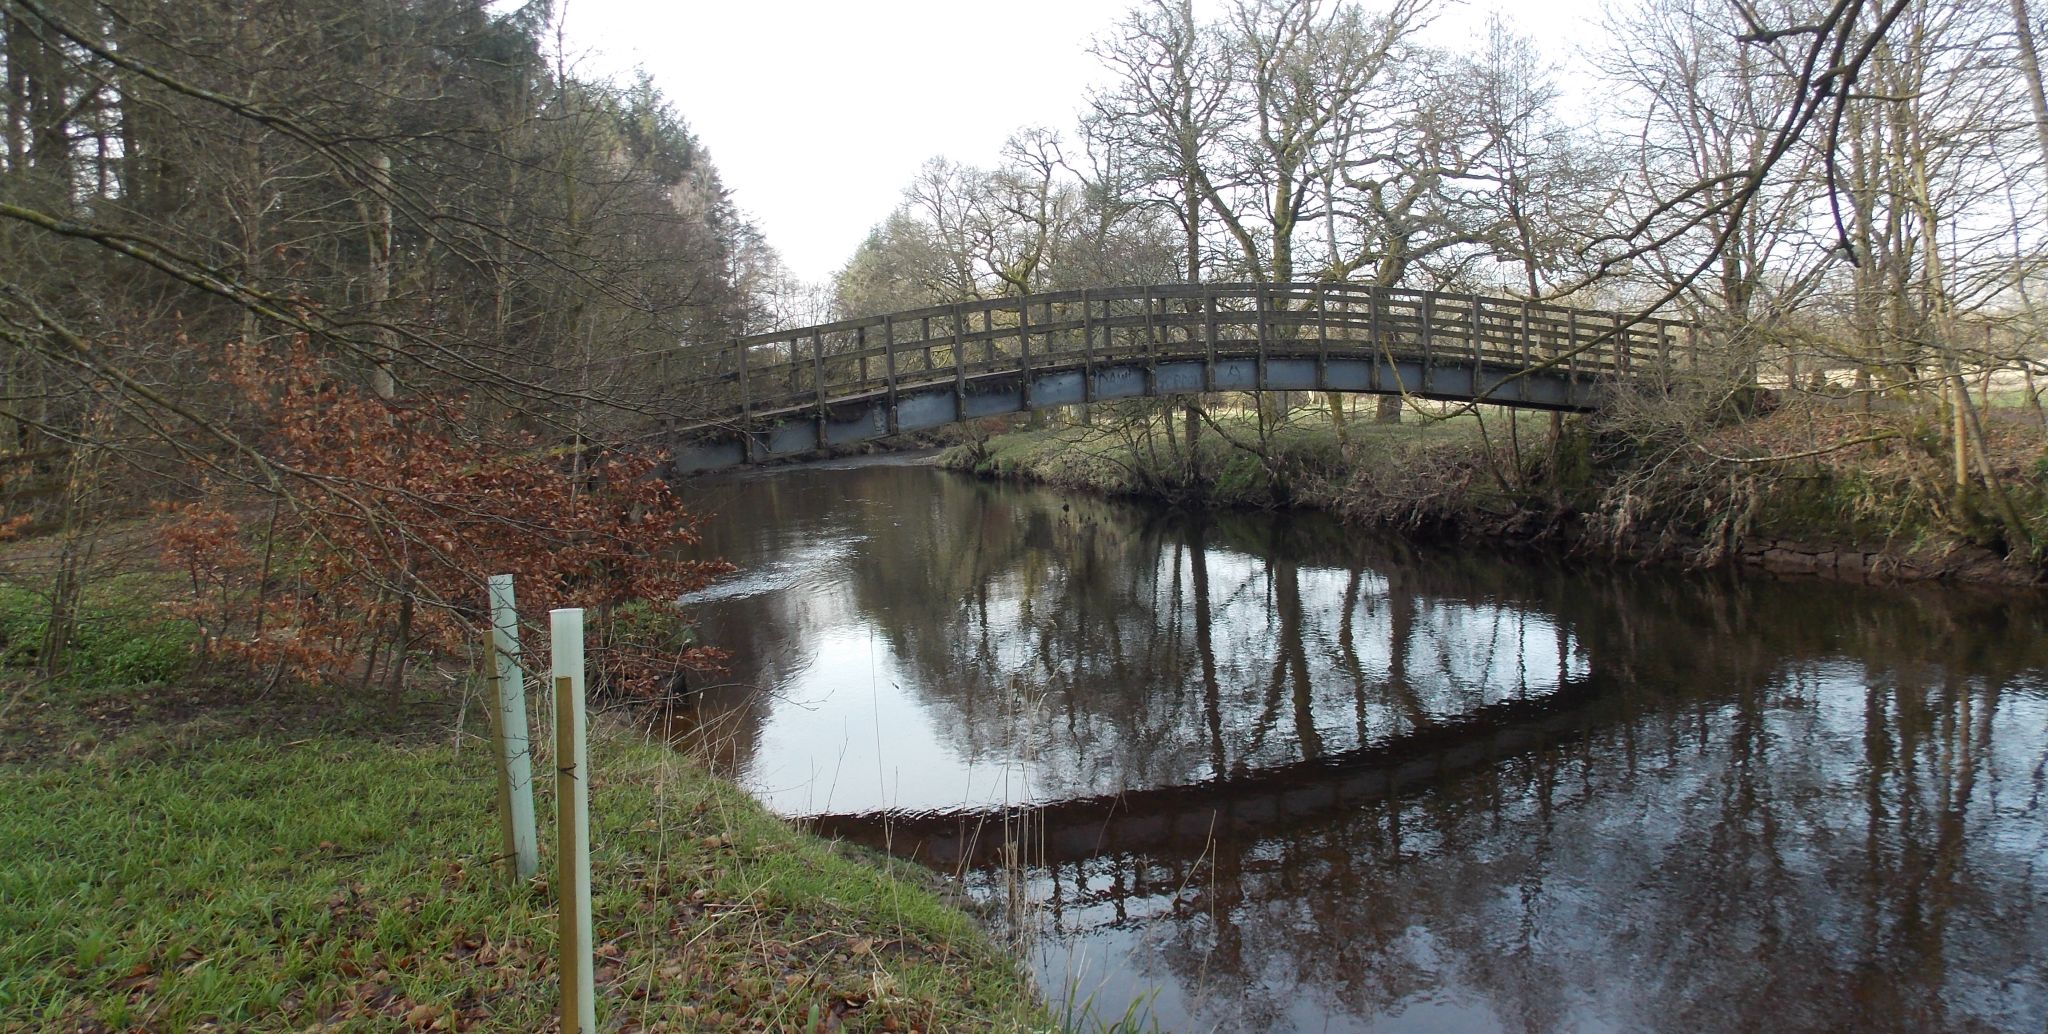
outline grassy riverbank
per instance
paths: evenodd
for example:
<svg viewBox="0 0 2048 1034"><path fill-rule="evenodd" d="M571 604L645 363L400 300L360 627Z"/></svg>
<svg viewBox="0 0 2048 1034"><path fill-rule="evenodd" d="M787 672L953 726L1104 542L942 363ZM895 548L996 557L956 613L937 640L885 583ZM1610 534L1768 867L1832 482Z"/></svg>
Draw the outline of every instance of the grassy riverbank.
<svg viewBox="0 0 2048 1034"><path fill-rule="evenodd" d="M556 1001L554 904L544 881L510 887L497 863L493 772L477 713L444 690L402 696L180 683L139 685L115 675L37 684L15 668L0 686L0 1031L539 1030L550 1027ZM964 913L940 900L922 870L851 852L793 829L726 782L618 720L593 723L593 864L600 1020L607 1030L1042 1030L1053 1025L1020 969ZM0 613L0 632L20 644L28 624ZM541 788L545 873L552 802ZM107 641L149 641L146 624L124 638L104 625Z"/></svg>
<svg viewBox="0 0 2048 1034"><path fill-rule="evenodd" d="M951 448L938 459L942 466L998 478L1026 480L1075 490L1187 500L1223 508L1301 505L1335 507L1335 486L1369 465L1392 472L1426 463L1433 454L1473 449L1482 438L1480 423L1470 415L1384 426L1354 417L1341 437L1325 413L1307 410L1261 434L1255 415L1235 411L1213 415L1197 434L1196 461L1192 465L1180 439L1167 433L1163 424L1147 429L1105 420L1097 424L1011 432ZM1534 436L1545 417L1523 414L1520 433ZM1506 423L1495 419L1486 432L1506 435Z"/></svg>
<svg viewBox="0 0 2048 1034"><path fill-rule="evenodd" d="M951 469L1072 489L1161 499L1188 507L1318 507L1360 524L1480 537L1614 557L1696 564L1745 563L1786 571L1863 578L1928 578L2027 583L2045 574L2033 543L2048 542L2048 452L2038 428L2012 419L1989 428L1998 498L1981 491L1959 502L1943 486L1938 431L1812 406L1702 429L1693 440L1678 440L1653 424L1568 418L1554 439L1548 415L1494 410L1382 425L1352 417L1341 433L1324 410L1304 410L1263 431L1250 411L1227 411L1204 421L1194 462L1163 420L1013 432L952 448L939 461Z"/></svg>

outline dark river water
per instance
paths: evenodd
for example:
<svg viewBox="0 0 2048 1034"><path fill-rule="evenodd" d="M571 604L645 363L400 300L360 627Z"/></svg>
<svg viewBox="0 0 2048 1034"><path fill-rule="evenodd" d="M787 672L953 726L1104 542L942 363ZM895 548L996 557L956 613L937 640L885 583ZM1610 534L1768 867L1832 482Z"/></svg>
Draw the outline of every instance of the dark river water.
<svg viewBox="0 0 2048 1034"><path fill-rule="evenodd" d="M2048 1030L2048 610L2039 596L1862 587L1536 563L1485 549L1422 548L1315 519L1257 514L1205 518L889 464L796 469L692 483L696 505L715 512L706 545L742 572L693 599L705 638L731 651L730 675L676 731L777 811L932 864L1010 916L1054 1008L1147 1016L1167 1031Z"/></svg>

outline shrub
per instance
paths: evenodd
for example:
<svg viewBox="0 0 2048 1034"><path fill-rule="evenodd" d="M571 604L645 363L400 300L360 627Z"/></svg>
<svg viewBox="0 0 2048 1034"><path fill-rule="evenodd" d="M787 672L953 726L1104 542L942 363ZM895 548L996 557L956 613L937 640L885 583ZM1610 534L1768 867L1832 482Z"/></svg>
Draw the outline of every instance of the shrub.
<svg viewBox="0 0 2048 1034"><path fill-rule="evenodd" d="M281 475L272 491L273 514L250 522L223 497L183 506L163 537L166 554L191 580L194 602L185 612L203 627L208 653L322 683L383 672L395 685L413 651L457 655L481 636L485 580L493 573L515 572L520 602L530 614L560 607L585 608L594 691L657 695L679 669L713 664L716 652L665 634L665 623L621 616L621 603L673 611L677 599L730 568L721 562L685 559L699 520L656 472L656 458L635 454L586 455L550 453L528 437L485 438L467 426L461 399L422 399L400 406L338 383L302 352L280 357L255 350L230 351L227 378L264 418L263 449Z"/></svg>

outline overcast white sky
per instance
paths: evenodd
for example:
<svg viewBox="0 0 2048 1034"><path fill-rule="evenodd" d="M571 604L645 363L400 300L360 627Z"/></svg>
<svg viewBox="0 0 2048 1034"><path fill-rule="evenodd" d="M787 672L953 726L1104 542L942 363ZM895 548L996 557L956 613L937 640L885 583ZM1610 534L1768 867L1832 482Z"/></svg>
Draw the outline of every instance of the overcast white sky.
<svg viewBox="0 0 2048 1034"><path fill-rule="evenodd" d="M1124 0L568 0L562 9L568 49L585 75L619 75L644 67L707 146L738 206L760 226L797 277L825 280L849 257L868 231L892 209L920 165L935 154L971 164L993 164L1004 140L1017 128L1039 123L1071 135L1087 88L1105 77L1088 48L1129 6ZM1488 11L1498 8L1557 61L1569 63L1599 17L1599 0L1476 0L1445 5L1434 30L1441 43L1471 35Z"/></svg>

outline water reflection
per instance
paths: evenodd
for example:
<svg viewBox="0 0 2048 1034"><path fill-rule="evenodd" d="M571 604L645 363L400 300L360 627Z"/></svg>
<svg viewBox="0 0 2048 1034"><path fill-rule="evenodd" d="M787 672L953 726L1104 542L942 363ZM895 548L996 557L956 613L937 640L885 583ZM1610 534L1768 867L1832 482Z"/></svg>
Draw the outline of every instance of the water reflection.
<svg viewBox="0 0 2048 1034"><path fill-rule="evenodd" d="M968 808L967 820L1024 829L1040 976L1111 1015L1143 997L1168 1030L1457 1030L2042 1029L2048 1022L2048 898L2039 870L2048 857L2048 622L2038 600L1529 567L1486 555L1366 542L1325 523L1245 517L1201 525L1111 504L975 483L913 468L794 472L713 484L719 551L736 560L808 556L703 605L708 634L735 649L735 678L774 692L732 691L704 709L736 774L789 814L834 813L837 832L957 861L975 893L1002 898L1016 879L960 833L960 816L876 815L882 809Z"/></svg>
<svg viewBox="0 0 2048 1034"><path fill-rule="evenodd" d="M1468 772L1426 792L1373 802L1353 812L1213 839L1198 855L1184 850L1114 853L1034 869L1029 875L1046 907L1040 966L1118 1002L1160 987L1157 1011L1171 1029L2040 1030L2047 1011L2042 963L2048 940L2038 868L2047 849L2040 805L2045 708L2037 672L2024 689L2004 678L1876 672L1840 657L1789 664L1760 684L1670 700L1587 735ZM1004 877L982 869L969 878L986 892Z"/></svg>
<svg viewBox="0 0 2048 1034"><path fill-rule="evenodd" d="M745 784L786 814L971 808L1061 800L1224 778L1382 743L1503 701L1547 696L1590 669L1587 651L1539 585L1483 561L1466 571L1420 570L1409 557L1361 552L1331 523L1242 518L1209 525L1115 504L981 483L924 469L884 466L831 471L805 470L711 484L705 504L721 512L706 546L746 572L696 599L707 639L733 650L736 677L760 692L718 695L706 707L708 734Z"/></svg>

